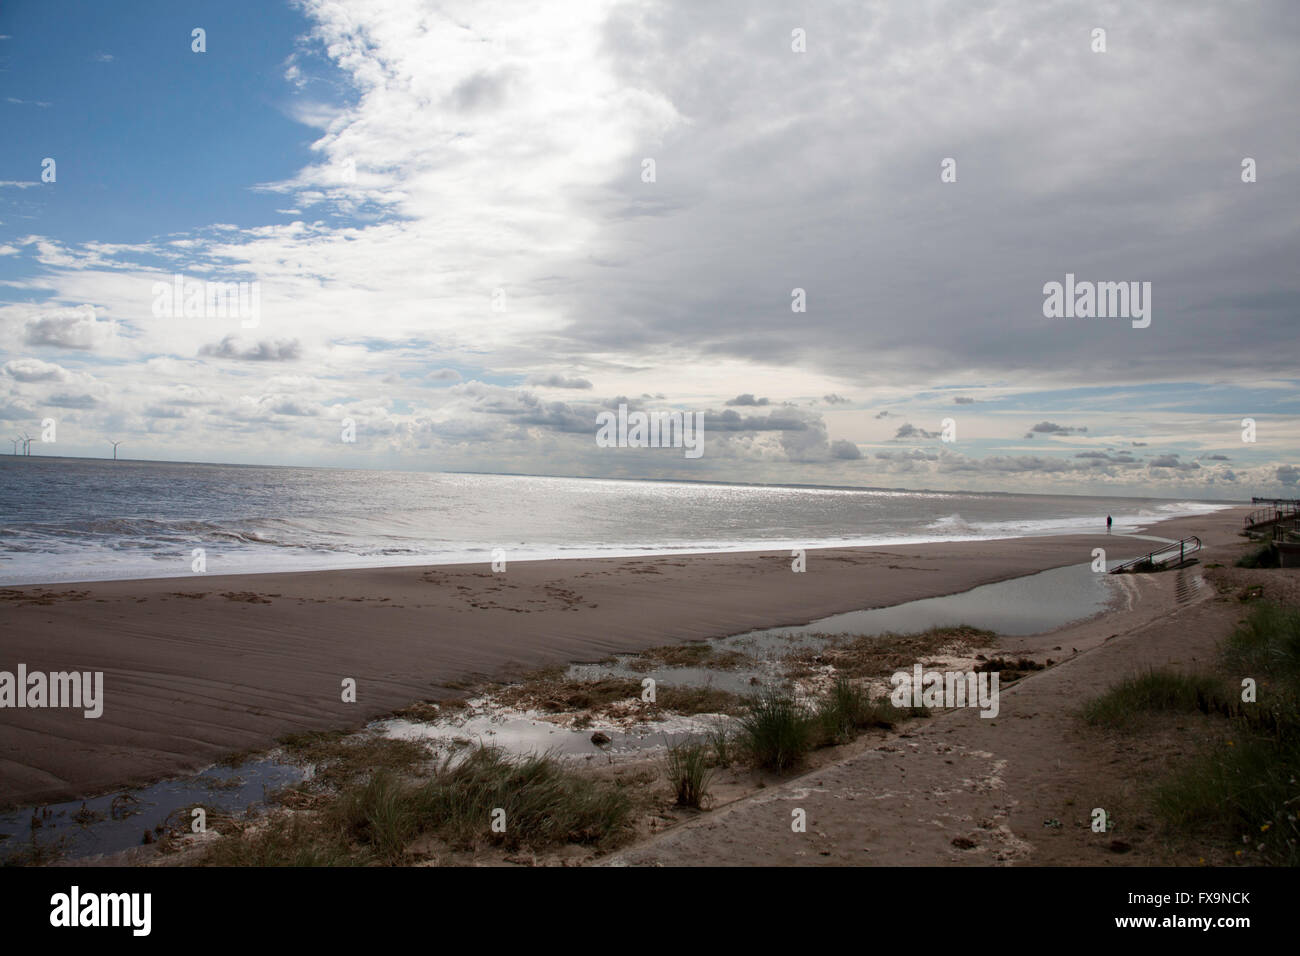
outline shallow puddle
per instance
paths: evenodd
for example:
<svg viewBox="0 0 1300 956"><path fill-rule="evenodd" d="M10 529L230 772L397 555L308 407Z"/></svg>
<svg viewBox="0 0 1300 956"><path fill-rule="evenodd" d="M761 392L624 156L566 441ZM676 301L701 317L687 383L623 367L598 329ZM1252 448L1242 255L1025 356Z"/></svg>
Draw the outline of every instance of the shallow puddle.
<svg viewBox="0 0 1300 956"><path fill-rule="evenodd" d="M757 630L721 640L722 648L742 650L750 646L762 647L784 640L822 633L878 634L883 633L914 633L938 627L954 627L962 624L1017 636L1046 632L1104 612L1112 601L1114 580L1107 574L1092 571L1090 563L1082 563L981 586L962 593L904 603L895 606L833 615L800 627ZM788 642L779 644L784 649L790 648Z"/></svg>
<svg viewBox="0 0 1300 956"><path fill-rule="evenodd" d="M0 862L37 848L46 859L54 857L73 858L113 853L143 844L145 830L152 834L174 811L182 811L171 821L189 827L189 811L200 804L235 814L263 801L269 792L304 778L304 769L269 758L250 760L233 768L213 767L191 777L162 781L146 788L126 790L94 798L13 810L0 814Z"/></svg>
<svg viewBox="0 0 1300 956"><path fill-rule="evenodd" d="M715 670L706 666L633 668L634 655L619 656L612 664L572 665L567 672L569 679L594 680L605 677L644 678L672 686L710 686L744 695L759 685L781 681L781 660L794 651L825 648L835 635L910 633L965 624L1007 635L1025 635L1049 631L1103 612L1113 601L1115 581L1107 575L1092 571L1090 563L1082 563L982 586L958 594L909 602L889 607L837 614L800 626L754 630L711 641L715 652L740 652L750 660L746 666Z"/></svg>

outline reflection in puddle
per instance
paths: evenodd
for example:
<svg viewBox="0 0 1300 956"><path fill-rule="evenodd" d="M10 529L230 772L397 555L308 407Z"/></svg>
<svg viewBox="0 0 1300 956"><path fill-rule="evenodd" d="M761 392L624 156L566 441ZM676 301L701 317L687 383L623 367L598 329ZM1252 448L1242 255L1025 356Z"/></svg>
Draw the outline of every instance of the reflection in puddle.
<svg viewBox="0 0 1300 956"><path fill-rule="evenodd" d="M1088 562L982 586L955 595L914 601L889 607L833 615L801 626L755 630L711 641L715 653L738 652L750 660L745 667L721 670L704 667L634 667L635 655L620 656L611 664L572 665L566 674L570 679L593 680L604 677L649 678L670 686L709 686L745 695L758 684L769 684L781 680L781 659L795 651L826 648L834 636L918 632L933 628L966 625L1008 635L1026 635L1049 631L1104 612L1113 600L1115 579L1092 570Z"/></svg>
<svg viewBox="0 0 1300 956"><path fill-rule="evenodd" d="M751 639L760 644L777 635L823 633L912 633L939 627L951 627L963 624L1008 635L1028 635L1049 631L1103 612L1111 602L1113 581L1104 573L1092 572L1090 563L1082 563L982 586L958 594L914 601L890 607L834 615L797 628L766 629L724 639L723 646Z"/></svg>

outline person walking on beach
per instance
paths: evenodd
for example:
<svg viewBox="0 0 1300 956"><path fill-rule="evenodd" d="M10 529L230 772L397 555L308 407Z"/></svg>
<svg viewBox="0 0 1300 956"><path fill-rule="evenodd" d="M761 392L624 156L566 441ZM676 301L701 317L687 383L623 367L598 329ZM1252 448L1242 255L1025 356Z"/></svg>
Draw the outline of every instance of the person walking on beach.
<svg viewBox="0 0 1300 956"><path fill-rule="evenodd" d="M1111 531L1113 521L1112 517L1108 515L1106 521L1108 533Z"/></svg>

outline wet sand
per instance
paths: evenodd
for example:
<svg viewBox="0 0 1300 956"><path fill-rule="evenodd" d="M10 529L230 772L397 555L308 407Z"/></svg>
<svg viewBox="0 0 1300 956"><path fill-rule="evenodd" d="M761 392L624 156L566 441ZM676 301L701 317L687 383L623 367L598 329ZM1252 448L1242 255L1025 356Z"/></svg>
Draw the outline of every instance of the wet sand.
<svg viewBox="0 0 1300 956"><path fill-rule="evenodd" d="M1104 534L809 551L806 573L793 573L788 551L510 563L503 574L483 564L122 581L0 589L0 670L104 671L104 716L86 720L79 710L0 709L0 806L68 799L199 769L230 751L267 748L284 733L336 728L352 729L414 701L454 697L465 680L507 677L550 664L590 661L675 641L724 636L753 628L801 624L827 615L947 594L1045 569L1089 561L1093 547L1104 547L1111 561L1151 551L1155 542ZM1194 533L1211 540L1233 540L1244 508L1162 523L1148 532L1172 538ZM357 682L357 702L344 703L342 685L349 677Z"/></svg>

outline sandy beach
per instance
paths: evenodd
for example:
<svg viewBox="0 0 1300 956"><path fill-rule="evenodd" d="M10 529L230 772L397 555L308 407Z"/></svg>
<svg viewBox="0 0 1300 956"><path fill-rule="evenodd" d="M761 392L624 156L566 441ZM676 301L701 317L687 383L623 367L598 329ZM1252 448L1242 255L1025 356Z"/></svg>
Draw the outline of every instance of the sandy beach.
<svg viewBox="0 0 1300 956"><path fill-rule="evenodd" d="M1103 534L809 551L806 573L792 573L790 554L769 552L513 563L501 574L486 565L396 568L236 576L208 576L17 588L0 590L0 643L4 669L104 671L104 710L97 720L69 710L7 709L0 730L0 805L74 798L197 769L227 753L267 748L282 734L313 729L354 728L415 701L455 698L466 680L504 678L550 664L594 660L665 643L722 636L758 627L800 624L831 614L948 594L1036 571L1089 561L1094 547L1105 547L1111 560L1138 555L1156 546L1144 539ZM1240 518L1235 510L1154 524L1149 533L1171 538L1198 533L1210 543L1234 538ZM342 683L349 677L357 682L357 702L343 702Z"/></svg>

